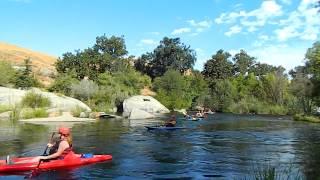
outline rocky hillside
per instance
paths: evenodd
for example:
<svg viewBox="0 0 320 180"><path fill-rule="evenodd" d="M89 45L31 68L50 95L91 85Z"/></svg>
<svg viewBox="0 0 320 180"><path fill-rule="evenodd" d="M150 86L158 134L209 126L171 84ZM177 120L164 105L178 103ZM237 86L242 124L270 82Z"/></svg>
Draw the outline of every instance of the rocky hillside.
<svg viewBox="0 0 320 180"><path fill-rule="evenodd" d="M9 62L13 65L17 67L23 65L25 59L30 58L32 62L33 67L33 71L38 79L45 85L51 84L52 80L49 76L55 73L55 69L54 64L56 62L57 58L43 53L37 52L27 49L13 45L1 42L0 43L0 60L8 61Z"/></svg>

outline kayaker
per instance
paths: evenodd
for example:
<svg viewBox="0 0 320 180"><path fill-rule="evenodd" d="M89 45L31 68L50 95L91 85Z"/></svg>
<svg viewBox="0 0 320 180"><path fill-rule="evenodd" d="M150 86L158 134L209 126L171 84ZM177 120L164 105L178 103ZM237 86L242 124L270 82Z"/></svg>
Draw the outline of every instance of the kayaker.
<svg viewBox="0 0 320 180"><path fill-rule="evenodd" d="M171 115L171 117L167 122L166 120L165 126L168 127L175 127L176 123L176 119L175 115Z"/></svg>
<svg viewBox="0 0 320 180"><path fill-rule="evenodd" d="M34 162L38 162L41 160L61 159L62 159L71 152L72 152L72 138L71 133L69 128L64 127L60 127L58 132L60 135L60 140L53 144L49 143L46 145L51 148L48 156L38 156L30 160L16 162L19 163L26 163L30 162L30 163Z"/></svg>
<svg viewBox="0 0 320 180"><path fill-rule="evenodd" d="M54 143L49 143L46 145L50 148L49 152L49 156L45 156L47 159L62 158L71 151L72 151L72 137L70 133L70 129L65 127L60 127L62 128L59 128L60 139L59 139Z"/></svg>
<svg viewBox="0 0 320 180"><path fill-rule="evenodd" d="M204 116L204 114L200 111L199 110L196 114L196 117L201 118L205 117Z"/></svg>

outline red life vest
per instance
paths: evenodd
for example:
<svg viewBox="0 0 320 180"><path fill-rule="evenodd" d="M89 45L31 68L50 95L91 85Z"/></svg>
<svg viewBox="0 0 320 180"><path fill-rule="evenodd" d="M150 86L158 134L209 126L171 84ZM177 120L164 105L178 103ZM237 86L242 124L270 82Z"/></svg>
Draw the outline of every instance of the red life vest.
<svg viewBox="0 0 320 180"><path fill-rule="evenodd" d="M53 154L57 152L60 144L62 142L61 140L57 142L50 148L49 155ZM64 150L62 154L58 157L58 159L62 159L66 156L71 152L72 152L72 144L69 144L69 147Z"/></svg>

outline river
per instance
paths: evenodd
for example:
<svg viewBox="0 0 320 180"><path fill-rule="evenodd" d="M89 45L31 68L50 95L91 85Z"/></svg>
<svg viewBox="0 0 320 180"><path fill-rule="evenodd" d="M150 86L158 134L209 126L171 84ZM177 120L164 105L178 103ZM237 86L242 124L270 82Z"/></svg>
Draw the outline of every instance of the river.
<svg viewBox="0 0 320 180"><path fill-rule="evenodd" d="M149 131L143 126L161 124L163 119L142 120L112 119L103 119L93 122L66 124L72 128L74 150L78 153L112 154L114 160L107 162L101 163L65 170L58 170L43 172L35 178L42 179L166 179L170 178L185 179L253 179L260 176L264 172L274 170L276 176L280 179L316 179L320 177L320 124L292 121L290 117L280 116L237 115L221 113L216 113L201 121L185 121L179 117L177 126L187 127L185 129L170 131ZM61 125L53 123L44 124L14 123L2 119L0 123L0 158L4 159L7 154L14 156L34 156L42 154L51 133ZM5 176L1 175L0 179L23 179L25 175L15 175Z"/></svg>

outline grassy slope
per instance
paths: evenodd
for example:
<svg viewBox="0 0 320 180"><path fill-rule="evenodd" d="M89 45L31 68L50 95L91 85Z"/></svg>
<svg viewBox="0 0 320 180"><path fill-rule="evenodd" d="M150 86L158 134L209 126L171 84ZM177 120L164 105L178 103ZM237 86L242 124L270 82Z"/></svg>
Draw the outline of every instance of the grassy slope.
<svg viewBox="0 0 320 180"><path fill-rule="evenodd" d="M47 85L48 83L49 85L52 80L52 79L48 77L47 73L43 73L46 72L55 72L54 62L55 63L57 58L43 53L37 52L24 48L9 44L1 42L0 43L0 60L4 60L9 62L13 64L15 66L19 66L23 65L24 61L24 59L29 58L31 59L33 67L33 70L35 74L40 80L43 84Z"/></svg>

